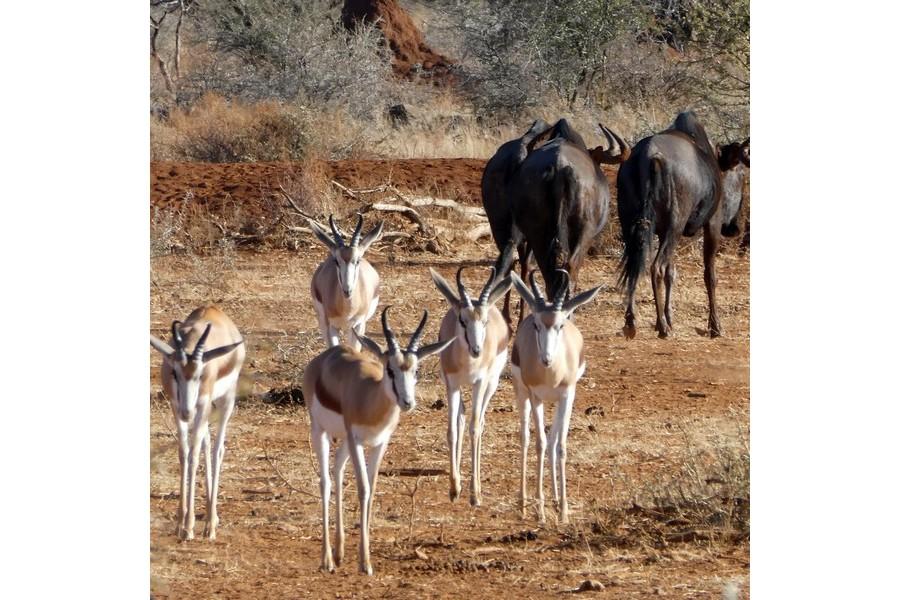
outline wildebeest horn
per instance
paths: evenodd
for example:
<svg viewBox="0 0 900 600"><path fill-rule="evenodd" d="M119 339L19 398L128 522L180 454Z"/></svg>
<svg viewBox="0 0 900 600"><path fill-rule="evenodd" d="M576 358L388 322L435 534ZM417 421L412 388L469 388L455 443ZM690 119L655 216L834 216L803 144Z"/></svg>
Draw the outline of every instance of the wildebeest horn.
<svg viewBox="0 0 900 600"><path fill-rule="evenodd" d="M414 353L418 350L428 316L428 312L426 309L418 326L411 337L407 350L408 353Z"/></svg>
<svg viewBox="0 0 900 600"><path fill-rule="evenodd" d="M389 305L383 309L381 317L382 328L388 347L388 353L391 354L398 352L398 348L396 338L393 332L388 325L387 318L387 313L391 306Z"/></svg>
<svg viewBox="0 0 900 600"><path fill-rule="evenodd" d="M345 242L343 237L337 227L335 223L333 214L329 216L329 224L331 228L333 235L338 246L344 246Z"/></svg>
<svg viewBox="0 0 900 600"><path fill-rule="evenodd" d="M491 266L491 273L481 292L478 303L482 305L486 304L490 295L496 275L496 268Z"/></svg>
<svg viewBox="0 0 900 600"><path fill-rule="evenodd" d="M553 305L554 311L561 311L563 303L565 301L569 285L569 275L567 271L563 269L557 269L556 272L560 274L559 281L554 298Z"/></svg>
<svg viewBox="0 0 900 600"><path fill-rule="evenodd" d="M458 288L459 295L462 302L466 307L471 307L472 305L471 299L463 283L462 284L461 274L464 267L460 266L457 272L456 276L456 280Z"/></svg>
<svg viewBox="0 0 900 600"><path fill-rule="evenodd" d="M354 247L358 246L361 237L361 233L363 222L363 218L362 214L358 213L358 221L351 240L350 246Z"/></svg>
<svg viewBox="0 0 900 600"><path fill-rule="evenodd" d="M542 306L546 304L545 299L535 279L536 270L532 270L529 276L529 280L536 302Z"/></svg>
<svg viewBox="0 0 900 600"><path fill-rule="evenodd" d="M616 164L624 162L630 156L630 147L620 136L601 123L598 124L599 129L606 139L608 147L606 150L599 146L591 151L592 155L599 162L611 164ZM619 151L613 154L614 147Z"/></svg>
<svg viewBox="0 0 900 600"><path fill-rule="evenodd" d="M195 362L201 362L202 360L206 341L211 330L211 323L208 323L204 331L199 339L191 356L191 360Z"/></svg>

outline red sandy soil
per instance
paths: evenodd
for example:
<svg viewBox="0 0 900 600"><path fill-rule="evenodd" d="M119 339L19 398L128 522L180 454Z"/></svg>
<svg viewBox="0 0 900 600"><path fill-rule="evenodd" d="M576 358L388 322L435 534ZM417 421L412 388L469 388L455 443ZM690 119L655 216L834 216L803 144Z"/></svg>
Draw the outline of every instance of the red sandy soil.
<svg viewBox="0 0 900 600"><path fill-rule="evenodd" d="M588 369L578 387L569 439L568 475L572 525L557 526L548 487L548 522L542 526L517 514L519 420L509 378L505 375L489 408L484 439L483 472L484 506L472 509L465 496L454 504L447 498L446 400L435 360L423 366L417 391L418 408L403 418L388 450L376 493L372 537L373 578L356 574L356 495L351 468L347 472L345 498L348 532L346 561L334 575L318 573L321 532L317 474L309 442L309 419L305 408L272 406L262 401L267 391L297 386L305 364L323 348L309 296L309 277L327 252L312 239L300 238L295 251L258 248L209 254L165 254L151 260L151 332L164 337L173 318L183 318L200 303L216 302L233 318L246 338L248 355L241 377L238 408L230 423L219 500L219 539L179 542L174 533L178 491L178 464L171 413L159 391L159 354L148 348L151 364L151 591L156 599L342 597L465 597L471 600L566 595L588 578L601 582L605 589L587 594L593 598L721 598L724 584L737 581L740 599L749 595L749 541L744 537L711 539L693 523L634 512L632 502L650 490L672 489L668 478L689 464L704 472L724 445L740 445L738 431L749 429L749 257L728 246L719 254L718 297L724 337L713 341L701 334L708 315L699 240L686 241L678 250L674 338L657 340L649 283L643 278L638 293L638 339L622 338L622 297L614 287L617 254L590 256L582 272L583 285L606 285L597 298L574 317L584 336ZM301 165L293 163L222 164L151 163L151 201L154 208L201 202L212 212L231 204L248 214L264 213L264 202L301 178ZM392 325L405 340L425 307L431 314L426 336L434 338L447 303L430 281L429 266L451 279L459 263L487 265L496 251L489 240L454 245L440 255L377 243L366 255L382 276L381 304L393 304ZM479 204L482 160L464 159L342 160L314 167L325 177L357 189L391 182L398 187ZM197 532L204 530L203 474L199 475ZM467 438L463 458L464 486L471 466ZM534 435L528 464L530 487L534 487ZM368 333L381 342L381 333L374 319ZM470 278L485 272L484 266L470 269Z"/></svg>
<svg viewBox="0 0 900 600"><path fill-rule="evenodd" d="M392 66L397 75L406 78L414 78L417 74L440 86L452 84L453 78L451 71L452 61L431 49L426 43L421 33L409 15L396 0L345 0L342 12L343 25L350 30L358 20L373 23L377 21L377 25L384 35L393 54Z"/></svg>

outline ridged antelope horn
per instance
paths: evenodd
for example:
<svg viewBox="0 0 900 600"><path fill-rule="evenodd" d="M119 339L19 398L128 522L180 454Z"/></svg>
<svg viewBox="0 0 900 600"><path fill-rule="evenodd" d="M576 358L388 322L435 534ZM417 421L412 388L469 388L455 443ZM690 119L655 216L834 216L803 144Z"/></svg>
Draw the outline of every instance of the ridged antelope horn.
<svg viewBox="0 0 900 600"><path fill-rule="evenodd" d="M398 352L398 347L395 335L388 325L387 318L387 314L391 306L389 305L383 309L381 317L382 328L388 348L388 353L391 354Z"/></svg>
<svg viewBox="0 0 900 600"><path fill-rule="evenodd" d="M208 323L204 331L199 339L191 356L191 360L195 362L201 362L202 360L206 341L211 330L211 323Z"/></svg>
<svg viewBox="0 0 900 600"><path fill-rule="evenodd" d="M479 299L479 304L483 305L487 302L491 292L496 275L496 268L491 266L491 273L481 292Z"/></svg>
<svg viewBox="0 0 900 600"><path fill-rule="evenodd" d="M335 240L338 246L344 246L345 242L343 237L337 227L335 223L333 214L329 216L329 224L333 234Z"/></svg>
<svg viewBox="0 0 900 600"><path fill-rule="evenodd" d="M358 246L361 237L361 233L363 224L363 218L362 214L358 213L358 219L356 227L352 236L350 246L354 247Z"/></svg>
<svg viewBox="0 0 900 600"><path fill-rule="evenodd" d="M569 275L567 271L563 269L558 269L555 271L561 275L554 299L553 306L554 311L560 311L565 300L569 285Z"/></svg>
<svg viewBox="0 0 900 600"><path fill-rule="evenodd" d="M418 350L425 327L428 316L428 312L426 309L418 326L411 337L407 350L408 353L414 353Z"/></svg>
<svg viewBox="0 0 900 600"><path fill-rule="evenodd" d="M546 304L545 299L535 279L536 270L532 270L529 275L529 280L536 302L542 306Z"/></svg>
<svg viewBox="0 0 900 600"><path fill-rule="evenodd" d="M171 329L177 355L179 361L184 361L185 357L185 351L183 345L183 339L178 329L178 328L183 322L176 320L172 322Z"/></svg>
<svg viewBox="0 0 900 600"><path fill-rule="evenodd" d="M464 267L460 266L457 272L456 276L456 280L458 288L459 295L462 302L466 307L471 307L472 305L471 299L463 283L462 284L461 274Z"/></svg>

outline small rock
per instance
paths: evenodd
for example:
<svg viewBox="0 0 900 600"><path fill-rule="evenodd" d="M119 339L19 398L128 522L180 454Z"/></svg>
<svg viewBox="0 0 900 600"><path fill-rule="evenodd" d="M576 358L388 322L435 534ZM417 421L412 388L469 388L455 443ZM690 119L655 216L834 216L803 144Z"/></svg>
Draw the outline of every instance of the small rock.
<svg viewBox="0 0 900 600"><path fill-rule="evenodd" d="M421 560L426 561L428 560L428 557L418 546L414 551L416 557Z"/></svg>
<svg viewBox="0 0 900 600"><path fill-rule="evenodd" d="M600 591L605 589L605 586L601 582L594 580L588 580L583 581L577 589L573 590L576 593L580 593L590 591Z"/></svg>

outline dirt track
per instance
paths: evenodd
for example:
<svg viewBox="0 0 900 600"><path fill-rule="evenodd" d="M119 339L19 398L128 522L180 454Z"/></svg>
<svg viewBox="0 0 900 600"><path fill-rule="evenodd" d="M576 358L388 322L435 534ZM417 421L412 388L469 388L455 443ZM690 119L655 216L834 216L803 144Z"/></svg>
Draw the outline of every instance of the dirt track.
<svg viewBox="0 0 900 600"><path fill-rule="evenodd" d="M304 408L267 406L259 399L270 389L296 385L306 361L322 349L308 295L308 279L325 252L310 241L297 251L227 252L211 256L173 255L153 259L151 310L153 332L162 336L173 318L182 318L198 304L214 301L225 309L243 331L249 344L238 410L232 420L222 477L219 540L179 543L174 535L178 468L169 409L158 397L158 357L153 353L151 425L151 589L157 598L262 597L440 597L550 596L574 589L587 577L604 583L605 589L592 595L607 598L653 597L719 598L724 582L735 580L746 598L749 582L749 541L703 540L703 536L671 537L672 542L652 543L654 530L663 527L645 515L621 522L615 519L648 491L669 485L671 476L692 461L708 464L718 447L738 443L738 430L749 427L749 260L726 247L719 260L719 303L725 337L714 341L699 335L707 316L700 255L696 242L685 244L678 252L679 280L675 293L675 338L659 341L652 333L653 311L647 282L639 287L639 338L630 342L621 337L622 309L619 294L608 288L576 317L585 338L588 369L578 388L569 441L569 485L574 524L558 528L550 506L547 526L519 519L515 507L518 482L518 425L509 378L504 377L490 407L484 442L484 506L473 510L464 500L449 503L447 475L420 477L413 510L415 478L404 475L411 469L446 469L445 412L434 360L421 373L418 410L404 418L389 447L377 491L372 539L374 579L356 575L356 530L348 530L348 556L336 575L319 574L320 531L317 480L308 440L308 418ZM292 164L196 165L153 163L151 200L155 207L184 201L186 192L212 207L229 200L252 212L262 195L274 193L283 177L297 176ZM433 338L446 305L430 281L427 269L433 265L449 278L460 261L484 262L495 250L486 242L454 247L448 255L399 252L376 246L369 255L383 279L382 302L392 303L401 335L408 336L424 306L433 314L427 331ZM328 177L355 187L381 184L390 171L394 185L477 202L482 160L348 161L328 164ZM615 256L591 258L583 271L583 284L613 284ZM347 476L347 523L356 522L355 486ZM463 460L464 476L470 470L468 441ZM528 470L533 485L533 455ZM375 324L369 331L380 340Z"/></svg>

